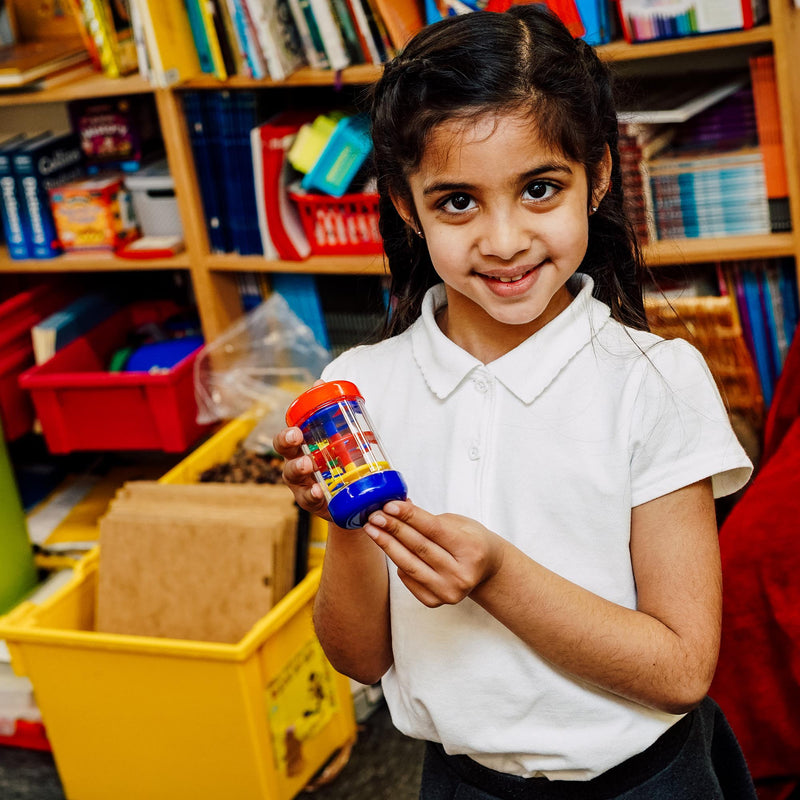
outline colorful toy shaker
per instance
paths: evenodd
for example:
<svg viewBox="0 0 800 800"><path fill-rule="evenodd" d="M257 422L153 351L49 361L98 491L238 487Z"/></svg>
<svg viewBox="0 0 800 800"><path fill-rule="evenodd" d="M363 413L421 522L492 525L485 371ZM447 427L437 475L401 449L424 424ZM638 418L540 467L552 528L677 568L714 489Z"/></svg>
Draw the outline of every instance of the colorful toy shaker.
<svg viewBox="0 0 800 800"><path fill-rule="evenodd" d="M304 436L303 450L314 462L316 479L324 492L333 521L342 528L357 529L365 524L370 514L391 500L401 500L407 497L407 489L401 474L391 467L365 409L364 400L355 384L347 381L332 381L312 387L297 398L287 410L286 421L289 426L300 428Z"/></svg>

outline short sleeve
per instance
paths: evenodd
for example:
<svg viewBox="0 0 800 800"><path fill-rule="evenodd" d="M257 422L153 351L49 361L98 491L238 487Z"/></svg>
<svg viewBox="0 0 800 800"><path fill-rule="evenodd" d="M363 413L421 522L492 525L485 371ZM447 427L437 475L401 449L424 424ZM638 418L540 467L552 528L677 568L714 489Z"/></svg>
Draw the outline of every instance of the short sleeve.
<svg viewBox="0 0 800 800"><path fill-rule="evenodd" d="M714 496L721 497L733 493L746 484L752 472L752 465L734 433L715 382L701 354L685 340L658 341L647 349L641 362L642 376L631 416L630 444L632 505L636 506L711 476Z"/></svg>

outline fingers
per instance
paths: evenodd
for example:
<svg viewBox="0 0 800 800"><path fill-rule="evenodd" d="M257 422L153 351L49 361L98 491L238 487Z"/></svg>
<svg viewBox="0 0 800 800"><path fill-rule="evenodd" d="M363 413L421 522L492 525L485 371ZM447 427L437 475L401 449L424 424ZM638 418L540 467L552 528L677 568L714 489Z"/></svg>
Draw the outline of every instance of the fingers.
<svg viewBox="0 0 800 800"><path fill-rule="evenodd" d="M435 541L440 527L436 517L406 501L394 501L387 504L382 511L374 512L364 530L381 548L397 567L400 579L419 600L432 608L446 602L457 602L463 595L456 598L450 589L451 573L456 565L452 555Z"/></svg>
<svg viewBox="0 0 800 800"><path fill-rule="evenodd" d="M309 456L304 454L302 449L303 435L299 428L286 428L276 435L273 441L273 446L278 453L284 457L283 476L283 481L293 491L296 501L301 507L310 512L329 519L323 491L314 478L314 468L312 460Z"/></svg>

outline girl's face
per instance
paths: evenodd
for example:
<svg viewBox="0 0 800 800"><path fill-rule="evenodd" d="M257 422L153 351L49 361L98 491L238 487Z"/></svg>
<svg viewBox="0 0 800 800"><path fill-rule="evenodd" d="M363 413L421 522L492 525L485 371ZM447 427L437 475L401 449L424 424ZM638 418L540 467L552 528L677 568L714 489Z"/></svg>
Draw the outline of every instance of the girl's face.
<svg viewBox="0 0 800 800"><path fill-rule="evenodd" d="M446 285L448 307L438 322L447 336L486 364L517 346L567 307L572 298L565 284L581 263L587 249L590 206L597 205L608 187L611 160L607 150L593 194L591 198L584 166L543 145L531 116L510 113L501 115L485 115L469 122L453 121L435 127L418 170L409 178L414 208L396 199L395 203L402 217L415 228L414 209L437 273Z"/></svg>

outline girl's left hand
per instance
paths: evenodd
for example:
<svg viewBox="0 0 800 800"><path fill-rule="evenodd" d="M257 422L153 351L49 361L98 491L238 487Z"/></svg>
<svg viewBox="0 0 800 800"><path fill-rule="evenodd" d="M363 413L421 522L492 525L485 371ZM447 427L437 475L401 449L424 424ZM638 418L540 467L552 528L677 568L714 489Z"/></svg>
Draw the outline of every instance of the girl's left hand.
<svg viewBox="0 0 800 800"><path fill-rule="evenodd" d="M398 576L415 597L425 605L432 608L445 604L456 604L469 595L475 587L492 577L500 569L506 542L499 536L472 519L454 514L433 515L408 501L391 501L380 511L374 512L364 530L381 548L398 569Z"/></svg>

